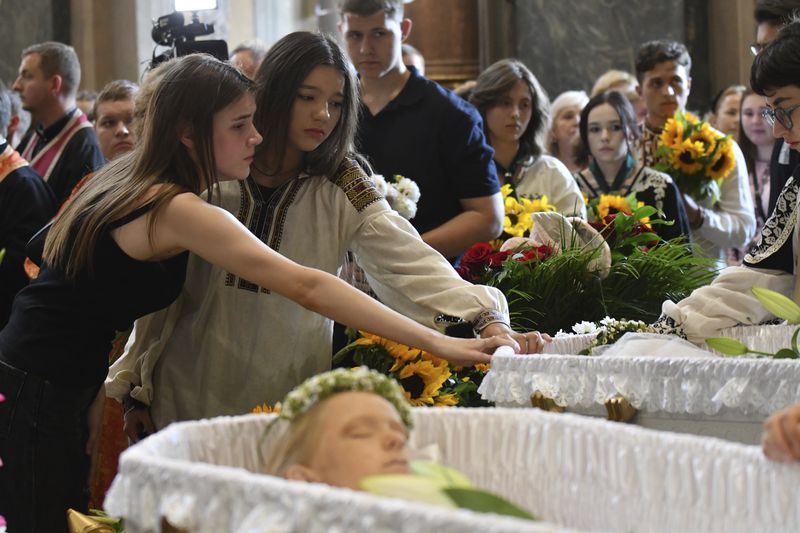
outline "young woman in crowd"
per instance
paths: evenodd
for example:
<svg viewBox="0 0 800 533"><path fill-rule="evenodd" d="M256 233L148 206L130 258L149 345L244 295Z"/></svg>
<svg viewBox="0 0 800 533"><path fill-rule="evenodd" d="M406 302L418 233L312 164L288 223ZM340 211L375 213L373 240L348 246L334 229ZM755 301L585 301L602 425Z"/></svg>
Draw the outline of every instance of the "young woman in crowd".
<svg viewBox="0 0 800 533"><path fill-rule="evenodd" d="M0 333L0 389L6 397L0 408L0 455L5 463L0 471L0 513L6 517L10 531L66 531L66 508L86 509L88 411L106 375L110 345L115 331L129 328L134 319L168 305L179 294L185 278L188 250L220 266L225 270L336 319L465 363L489 360L488 352L500 344L515 344L507 339L450 339L399 315L329 274L299 266L270 249L229 214L197 196L210 188L210 197L219 181L244 179L249 174L254 152L262 137L253 125L255 106L251 82L231 66L207 56L194 55L170 63L153 95L146 112L142 138L136 149L107 165L83 188L56 219L46 238L43 266L38 277L16 297L8 325Z"/></svg>
<svg viewBox="0 0 800 533"><path fill-rule="evenodd" d="M579 124L581 111L589 99L584 91L568 91L561 94L552 102L551 113L552 121L547 142L548 152L560 160L572 174L584 168L578 161L576 157L576 150L579 140Z"/></svg>
<svg viewBox="0 0 800 533"><path fill-rule="evenodd" d="M612 91L594 96L583 109L580 120L580 153L589 167L575 174L575 178L583 192L590 199L609 194L625 196L635 192L638 200L656 208L664 219L674 221L673 225L656 225L653 230L666 240L682 236L689 238L690 230L681 195L671 178L667 175L638 163L633 155L631 144L639 132L632 105L620 92Z"/></svg>
<svg viewBox="0 0 800 533"><path fill-rule="evenodd" d="M750 247L756 243L769 214L770 182L770 160L774 144L771 128L761 114L766 108L763 97L748 89L742 94L738 143L742 151L747 168L750 188L755 210L756 226L755 238L743 248L731 248L728 260L728 265L739 265Z"/></svg>
<svg viewBox="0 0 800 533"><path fill-rule="evenodd" d="M221 185L220 206L232 213L257 237L281 254L301 264L336 274L348 250L354 252L381 302L432 328L444 322L443 316L462 318L470 332L513 335L523 350L538 351L542 339L537 333L515 334L507 327L507 301L497 289L466 283L440 255L420 240L417 232L380 197L370 179L352 158L352 143L357 114L357 83L349 70L346 56L334 39L316 33L296 32L281 39L270 49L256 76L258 109L253 120L266 139L257 150L248 180ZM239 277L192 254L183 293L171 307L137 321L127 352L110 371L107 394L128 403L125 429L133 440L175 421L248 412L255 404L279 402L288 391L310 376L330 369L332 322L258 286L252 278Z"/></svg>
<svg viewBox="0 0 800 533"><path fill-rule="evenodd" d="M549 101L547 95L531 72L522 62L512 59L504 59L488 67L477 79L469 100L481 111L487 138L495 151L494 159L501 182L512 185L515 195L530 198L547 197L560 213L567 215L578 215L585 218L585 208L581 193L567 168L558 159L545 154L545 138L549 120Z"/></svg>
<svg viewBox="0 0 800 533"><path fill-rule="evenodd" d="M739 119L742 96L746 89L743 85L733 85L724 89L718 93L712 104L712 108L709 117L710 124L723 133L731 135L736 142L739 143L740 129L740 119Z"/></svg>

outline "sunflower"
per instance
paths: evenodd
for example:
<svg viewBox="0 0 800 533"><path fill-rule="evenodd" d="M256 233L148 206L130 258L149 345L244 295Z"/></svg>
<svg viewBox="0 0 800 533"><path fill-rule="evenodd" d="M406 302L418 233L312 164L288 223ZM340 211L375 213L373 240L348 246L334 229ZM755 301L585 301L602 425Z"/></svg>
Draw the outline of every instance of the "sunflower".
<svg viewBox="0 0 800 533"><path fill-rule="evenodd" d="M687 124L691 126L693 126L699 124L700 122L699 118L695 115L687 111L683 111L683 117Z"/></svg>
<svg viewBox="0 0 800 533"><path fill-rule="evenodd" d="M505 200L504 232L512 236L519 237L523 237L531 229L533 222L529 212L527 212L522 204L512 197L507 197Z"/></svg>
<svg viewBox="0 0 800 533"><path fill-rule="evenodd" d="M618 212L622 212L626 214L632 214L632 210L626 198L622 196L614 195L601 195L598 202L597 207L598 218L602 221L607 216L612 213L612 208L614 213Z"/></svg>
<svg viewBox="0 0 800 533"><path fill-rule="evenodd" d="M403 388L407 400L414 406L434 405L434 399L444 383L451 375L447 366L436 366L431 361L419 360L405 365L399 372L396 378Z"/></svg>
<svg viewBox="0 0 800 533"><path fill-rule="evenodd" d="M508 197L512 194L513 190L511 184L505 183L501 188L501 194L503 199L507 198Z"/></svg>
<svg viewBox="0 0 800 533"><path fill-rule="evenodd" d="M735 158L730 137L727 137L720 141L717 151L714 155L709 166L706 171L707 176L715 180L721 180L728 176L736 164Z"/></svg>
<svg viewBox="0 0 800 533"><path fill-rule="evenodd" d="M489 371L491 368L491 364L489 363L477 363L473 366L477 371L485 373Z"/></svg>
<svg viewBox="0 0 800 533"><path fill-rule="evenodd" d="M251 413L256 414L265 414L276 413L276 414L281 412L281 403L279 402L274 405L273 407L266 403L258 405L251 410Z"/></svg>
<svg viewBox="0 0 800 533"><path fill-rule="evenodd" d="M715 150L719 136L706 122L703 122L700 127L693 132L689 138L689 140L695 143L700 142L704 148L701 157L711 155Z"/></svg>
<svg viewBox="0 0 800 533"><path fill-rule="evenodd" d="M545 195L535 199L522 198L521 203L526 213L545 212L557 211L556 206L549 204L548 197Z"/></svg>
<svg viewBox="0 0 800 533"><path fill-rule="evenodd" d="M401 361L410 361L417 358L420 354L421 350L369 333L364 331L358 331L362 337L356 340L353 344L365 346L373 345L377 344L383 346L389 354L394 358Z"/></svg>
<svg viewBox="0 0 800 533"><path fill-rule="evenodd" d="M459 398L457 394L453 393L444 394L438 395L434 398L434 406L438 407L455 406L459 404Z"/></svg>
<svg viewBox="0 0 800 533"><path fill-rule="evenodd" d="M680 145L683 139L684 133L684 123L673 118L669 118L666 123L659 137L659 144L671 148Z"/></svg>
<svg viewBox="0 0 800 533"><path fill-rule="evenodd" d="M673 148L672 155L672 162L674 167L679 171L687 175L691 175L703 169L703 165L696 160L704 155L704 147L702 143L686 139L678 146Z"/></svg>

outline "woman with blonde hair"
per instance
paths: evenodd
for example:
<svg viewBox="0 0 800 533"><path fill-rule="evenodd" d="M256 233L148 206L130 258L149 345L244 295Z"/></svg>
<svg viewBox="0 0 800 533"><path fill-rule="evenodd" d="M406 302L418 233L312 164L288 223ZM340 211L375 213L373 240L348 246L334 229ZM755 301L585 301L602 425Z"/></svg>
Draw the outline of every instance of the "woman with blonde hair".
<svg viewBox="0 0 800 533"><path fill-rule="evenodd" d="M552 121L547 140L547 148L549 153L559 159L572 174L584 168L578 160L576 151L579 143L579 129L581 111L590 99L585 92L572 90L562 93L552 102L551 111Z"/></svg>
<svg viewBox="0 0 800 533"><path fill-rule="evenodd" d="M549 123L549 100L546 93L529 69L520 61L513 59L504 59L488 67L477 79L469 99L481 113L487 138L495 151L494 159L501 181L512 186L515 196L530 198L539 198L545 196L563 214L585 216L585 208L580 191L572 178L568 169L558 159L545 154L545 138Z"/></svg>

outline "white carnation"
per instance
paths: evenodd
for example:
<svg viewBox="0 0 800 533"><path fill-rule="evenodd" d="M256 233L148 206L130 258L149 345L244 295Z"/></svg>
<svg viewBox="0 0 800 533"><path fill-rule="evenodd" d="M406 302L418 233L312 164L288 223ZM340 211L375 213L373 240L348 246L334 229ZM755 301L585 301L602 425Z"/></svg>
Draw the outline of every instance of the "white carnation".
<svg viewBox="0 0 800 533"><path fill-rule="evenodd" d="M588 334L596 332L599 329L595 323L587 321L583 321L572 326L572 330L577 334Z"/></svg>
<svg viewBox="0 0 800 533"><path fill-rule="evenodd" d="M398 195L392 202L392 207L403 217L408 220L412 219L416 215L417 207L416 203L412 201L404 195Z"/></svg>
<svg viewBox="0 0 800 533"><path fill-rule="evenodd" d="M415 203L419 201L421 194L419 187L413 180L403 177L399 177L395 186L398 191L410 200Z"/></svg>
<svg viewBox="0 0 800 533"><path fill-rule="evenodd" d="M383 197L387 197L387 193L389 189L389 185L383 176L379 174L373 174L371 177L379 194Z"/></svg>

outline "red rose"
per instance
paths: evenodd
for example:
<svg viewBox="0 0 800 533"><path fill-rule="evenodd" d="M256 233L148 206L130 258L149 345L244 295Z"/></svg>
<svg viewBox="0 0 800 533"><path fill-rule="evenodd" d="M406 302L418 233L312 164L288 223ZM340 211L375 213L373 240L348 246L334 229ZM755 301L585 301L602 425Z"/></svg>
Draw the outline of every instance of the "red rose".
<svg viewBox="0 0 800 533"><path fill-rule="evenodd" d="M487 265L489 256L492 254L492 247L489 243L481 242L474 245L465 253L461 260L461 265L462 265L469 269L473 276L479 275Z"/></svg>
<svg viewBox="0 0 800 533"><path fill-rule="evenodd" d="M473 277L472 273L469 268L462 264L455 268L456 272L465 280L471 282L473 281Z"/></svg>
<svg viewBox="0 0 800 533"><path fill-rule="evenodd" d="M510 250L505 250L507 251L502 251L491 254L488 259L488 266L491 268L498 268L502 267L503 262L514 252Z"/></svg>

